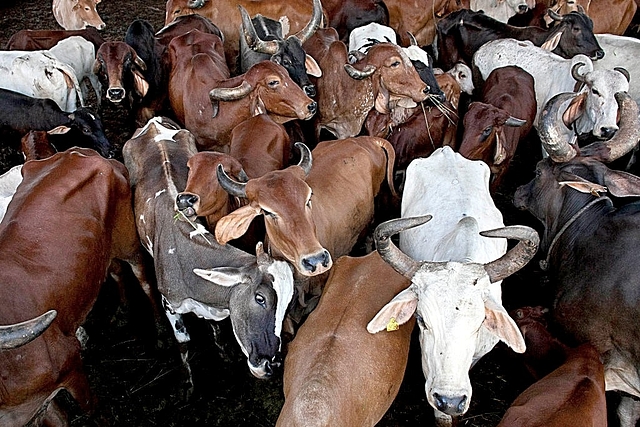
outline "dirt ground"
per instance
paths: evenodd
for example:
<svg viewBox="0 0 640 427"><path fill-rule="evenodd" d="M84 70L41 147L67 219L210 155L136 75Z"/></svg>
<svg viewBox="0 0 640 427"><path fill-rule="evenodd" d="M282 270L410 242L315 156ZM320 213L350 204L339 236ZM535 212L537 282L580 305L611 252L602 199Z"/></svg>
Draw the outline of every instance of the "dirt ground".
<svg viewBox="0 0 640 427"><path fill-rule="evenodd" d="M114 283L108 281L86 325L89 338L83 358L93 389L100 402L99 415L91 417L84 414L69 400L66 404L73 416L71 425L75 427L98 425L98 419L111 426L191 426L258 427L274 425L283 401L281 373L270 380L258 380L251 375L236 343L222 358L213 340L213 332L206 322L196 318L186 319L192 335L189 353L196 389L188 401L182 400L179 385L182 377L178 348L166 329L156 336L149 309L137 288L131 287L127 306L122 309ZM471 408L461 421L460 426L491 427L496 425L510 403L531 381L519 362L505 346L499 345L479 362L471 372L473 391ZM432 410L426 401L417 340L414 339L404 383L394 404L378 426L384 427L433 426ZM136 18L147 19L157 30L163 26L165 2L157 0L119 1L103 0L97 8L107 26L103 33L107 40L122 40L128 25ZM5 0L0 6L0 45L4 46L11 35L21 29L60 29L51 14L51 1L33 0L29 1ZM544 301L545 285L535 262L503 283L505 305L509 310L524 305L535 305ZM124 112L105 103L101 116L109 139L120 148L132 132L124 124ZM507 224L524 224L538 226L530 217L512 208L510 197L515 187L515 182L513 188L496 197ZM0 165L3 171L22 159L12 147L0 147ZM228 332L229 325L221 321L222 330ZM532 176L524 174L520 183Z"/></svg>

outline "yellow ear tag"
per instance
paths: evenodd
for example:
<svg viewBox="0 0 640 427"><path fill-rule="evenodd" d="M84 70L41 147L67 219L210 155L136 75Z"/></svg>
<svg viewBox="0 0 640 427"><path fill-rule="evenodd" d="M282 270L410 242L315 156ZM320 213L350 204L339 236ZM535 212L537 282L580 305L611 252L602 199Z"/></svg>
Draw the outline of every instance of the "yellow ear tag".
<svg viewBox="0 0 640 427"><path fill-rule="evenodd" d="M399 325L397 322L395 317L391 317L386 327L386 330L389 331L394 331L399 329Z"/></svg>

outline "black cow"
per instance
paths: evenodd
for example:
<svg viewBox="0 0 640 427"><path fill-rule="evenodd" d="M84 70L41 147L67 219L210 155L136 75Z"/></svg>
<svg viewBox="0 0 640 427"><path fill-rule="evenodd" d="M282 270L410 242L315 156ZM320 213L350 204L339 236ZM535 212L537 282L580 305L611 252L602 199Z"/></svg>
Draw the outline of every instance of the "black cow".
<svg viewBox="0 0 640 427"><path fill-rule="evenodd" d="M635 426L640 414L640 348L635 319L640 318L640 294L637 289L640 275L640 253L637 248L640 237L640 202L623 203L618 199L612 200L606 193L616 197L640 196L640 177L608 168L598 159L614 160L629 149L628 140L639 141L638 106L626 95L617 94L617 98L626 96L627 100L621 103L621 128L611 140L598 144L599 149L585 148L581 153L589 152L592 156L576 156L568 161L560 162L558 149L545 142L545 149L550 148L549 157L538 162L535 180L518 188L514 196L515 205L530 212L545 225L541 248L547 255L541 267L547 268L551 281L556 286L553 298L552 317L564 334L563 339L572 346L588 341L597 348L605 365L606 389L623 392L618 411L621 427ZM635 124L622 126L626 117ZM625 102L632 106L628 116Z"/></svg>
<svg viewBox="0 0 640 427"><path fill-rule="evenodd" d="M104 132L102 123L98 115L89 108L82 107L71 113L63 112L53 100L30 97L10 90L0 89L0 130L8 134L10 139L17 136L17 141L31 130L41 130L49 132L51 142L59 152L74 146L80 146L94 149L100 153L103 157L110 158L114 156L114 148L108 140Z"/></svg>
<svg viewBox="0 0 640 427"><path fill-rule="evenodd" d="M241 73L247 72L250 67L263 60L270 60L281 65L286 69L293 81L301 87L308 96L313 97L316 93L315 87L309 79L308 74L317 77L321 77L321 70L314 58L304 52L302 44L311 37L322 21L322 8L319 0L314 0L314 7L312 16L308 24L298 33L290 36L285 39L281 22L259 15L251 19L247 11L240 5L238 7L242 16L242 26L241 31L244 37L240 37L239 67Z"/></svg>
<svg viewBox="0 0 640 427"><path fill-rule="evenodd" d="M481 11L473 11L465 9L450 13L437 23L437 62L444 69L450 69L458 62L463 62L470 65L474 53L484 44L490 41L503 38L511 38L519 40L530 40L534 45L543 47L565 58L570 58L578 54L584 54L595 60L604 57L604 51L597 42L593 32L593 22L585 13L575 12L561 16L549 10L549 15L555 20L554 25L548 29L533 26L525 27L517 27L506 24L486 15Z"/></svg>

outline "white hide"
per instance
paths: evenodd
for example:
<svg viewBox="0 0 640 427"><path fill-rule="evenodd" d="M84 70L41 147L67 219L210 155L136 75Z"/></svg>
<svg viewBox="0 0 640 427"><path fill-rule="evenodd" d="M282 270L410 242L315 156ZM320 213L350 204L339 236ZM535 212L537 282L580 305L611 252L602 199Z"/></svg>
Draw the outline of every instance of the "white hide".
<svg viewBox="0 0 640 427"><path fill-rule="evenodd" d="M473 77L472 72L469 66L463 63L457 63L449 70L446 73L453 76L460 86L461 90L469 95L472 95L474 90Z"/></svg>
<svg viewBox="0 0 640 427"><path fill-rule="evenodd" d="M513 16L519 13L524 13L529 10L529 5L527 4L527 0L470 0L470 10L477 11L482 10L487 15L501 22L506 23ZM524 6L526 9L520 9L520 6Z"/></svg>
<svg viewBox="0 0 640 427"><path fill-rule="evenodd" d="M496 345L500 338L488 329L485 318L497 319L493 324L500 334L511 337L510 345L517 351L524 351L524 342L516 326L501 305L501 282L491 283L483 265L504 255L507 249L507 239L480 236L478 232L504 227L502 215L495 205L489 193L490 170L483 161L470 161L446 146L436 150L430 157L414 159L407 168L401 216L405 218L430 214L434 217L428 223L400 232L400 249L415 260L440 261L442 264L424 264L413 277L411 286L397 296L381 312L395 304L417 304L415 309L419 324L423 371L426 383L425 390L429 402L436 412L436 418L450 423L451 417L437 409L437 395L459 399L458 413L464 413L468 409L472 393L468 371L473 365Z"/></svg>
<svg viewBox="0 0 640 427"><path fill-rule="evenodd" d="M82 91L83 98L87 98L88 92L88 88L84 78L88 79L95 92L98 106L101 100L101 84L97 75L93 73L93 67L95 60L95 45L83 37L79 36L71 36L60 41L55 45L49 49L49 53L62 62L68 65L73 69L80 84Z"/></svg>
<svg viewBox="0 0 640 427"><path fill-rule="evenodd" d="M636 38L609 34L596 34L595 36L598 42L605 53L603 58L593 62L593 66L595 70L611 70L617 67L621 67L627 70L630 76L629 94L640 106L640 40Z"/></svg>
<svg viewBox="0 0 640 427"><path fill-rule="evenodd" d="M348 52L356 51L356 50L366 54L368 50L376 41L381 42L387 42L397 44L396 34L394 30L390 27L375 23L371 23L366 25L354 28L351 32L349 37Z"/></svg>
<svg viewBox="0 0 640 427"><path fill-rule="evenodd" d="M22 164L10 168L11 169L0 176L0 222L4 218L8 205L12 199L18 186L22 181L23 177L21 172Z"/></svg>
<svg viewBox="0 0 640 427"><path fill-rule="evenodd" d="M80 106L85 105L78 80L72 67L62 62L47 51L0 51L0 87L27 95L36 98L50 98L65 112L74 112L77 108L77 100L80 99Z"/></svg>

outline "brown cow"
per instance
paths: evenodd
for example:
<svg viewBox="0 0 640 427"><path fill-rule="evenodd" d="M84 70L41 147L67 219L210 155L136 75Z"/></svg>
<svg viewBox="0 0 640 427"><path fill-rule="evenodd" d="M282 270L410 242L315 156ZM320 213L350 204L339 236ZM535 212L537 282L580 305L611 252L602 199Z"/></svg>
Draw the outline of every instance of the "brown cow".
<svg viewBox="0 0 640 427"><path fill-rule="evenodd" d="M169 60L171 67L169 82L169 97L171 106L178 120L195 135L199 150L212 150L228 152L231 139L231 132L235 126L254 115L267 113L278 123L299 119L310 119L316 112L317 104L303 92L301 88L292 81L284 67L271 61L262 61L254 65L244 74L231 78L222 53L222 42L219 37L193 30L188 33L173 39L169 45Z"/></svg>
<svg viewBox="0 0 640 427"><path fill-rule="evenodd" d="M53 399L60 389L66 389L84 410L91 411L95 400L83 370L79 344L76 334L78 327L83 323L97 298L112 260L120 259L128 261L150 297L152 292L144 278L143 258L134 220L127 171L120 162L105 159L91 149L73 148L39 161L28 161L23 166L24 181L19 185L0 227L1 282L12 286L0 286L0 299L4 302L0 311L0 324L12 324L54 308L59 315L45 332L28 345L0 352L0 365L3 371L0 387L3 391L0 416L4 425L25 425L31 418L35 425L67 425L66 417ZM43 212L58 212L43 219Z"/></svg>
<svg viewBox="0 0 640 427"><path fill-rule="evenodd" d="M623 35L631 23L638 7L635 0L559 0L551 9L561 15L567 14L573 11L580 11L581 8L593 21L593 31L596 35L605 33L619 35ZM551 23L552 19L547 17L547 24Z"/></svg>
<svg viewBox="0 0 640 427"><path fill-rule="evenodd" d="M184 34L193 29L197 29L202 32L207 33L214 34L223 39L224 37L220 29L207 18L201 15L195 14L183 15L176 17L173 21L156 32L155 36L159 43L165 46L167 46L173 38Z"/></svg>
<svg viewBox="0 0 640 427"><path fill-rule="evenodd" d="M60 26L66 30L79 30L91 26L101 30L105 28L105 24L100 17L96 9L96 5L102 0L53 0L52 9L54 17Z"/></svg>
<svg viewBox="0 0 640 427"><path fill-rule="evenodd" d="M491 173L490 189L493 193L499 188L521 141L528 136L537 112L537 105L533 77L517 65L498 68L491 72L483 86L483 92L480 102L471 103L467 112L464 117L464 131L459 151L464 156L473 160L482 160L490 167Z"/></svg>
<svg viewBox="0 0 640 427"><path fill-rule="evenodd" d="M97 52L101 44L105 42L104 39L95 27L89 27L79 30L36 30L24 29L17 32L10 38L5 47L6 50L47 50L53 47L62 39L73 36L80 36L94 44L95 50Z"/></svg>
<svg viewBox="0 0 640 427"><path fill-rule="evenodd" d="M428 91L427 86L421 79L407 55L399 46L391 43L379 43L371 47L363 57L354 64L349 64L346 45L338 39L337 31L330 29L323 31L319 29L304 46L306 52L315 58L323 72L323 76L317 79L318 114L316 118L316 136L320 135L321 130L325 129L340 139L356 136L360 134L362 126L368 114L373 108L384 114L393 114L395 106L411 107L426 99Z"/></svg>
<svg viewBox="0 0 640 427"><path fill-rule="evenodd" d="M519 395L507 411L497 427L556 427L579 426L607 427L607 412L605 392L604 366L600 358L600 354L592 345L587 343L571 350L565 363L548 375L536 382Z"/></svg>
<svg viewBox="0 0 640 427"><path fill-rule="evenodd" d="M165 25L169 25L177 16L192 14L199 14L206 17L219 27L224 35L224 49L226 60L231 70L235 70L239 49L239 32L242 22L241 15L238 9L238 5L244 6L250 16L261 15L276 20L286 16L289 24L289 34L295 34L302 30L307 24L312 16L313 0L277 0L265 1L243 0L167 0L166 5Z"/></svg>
<svg viewBox="0 0 640 427"><path fill-rule="evenodd" d="M289 345L284 367L284 391L285 401L276 424L277 427L341 426L348 427L363 427L376 425L391 405L400 388L407 363L411 335L415 322L414 316L397 330L390 327L386 333L370 334L366 328L367 322L395 295L409 286L409 281L396 272L381 259L376 251L364 257L358 258L345 256L338 259L332 270L318 305L298 331L296 337Z"/></svg>

